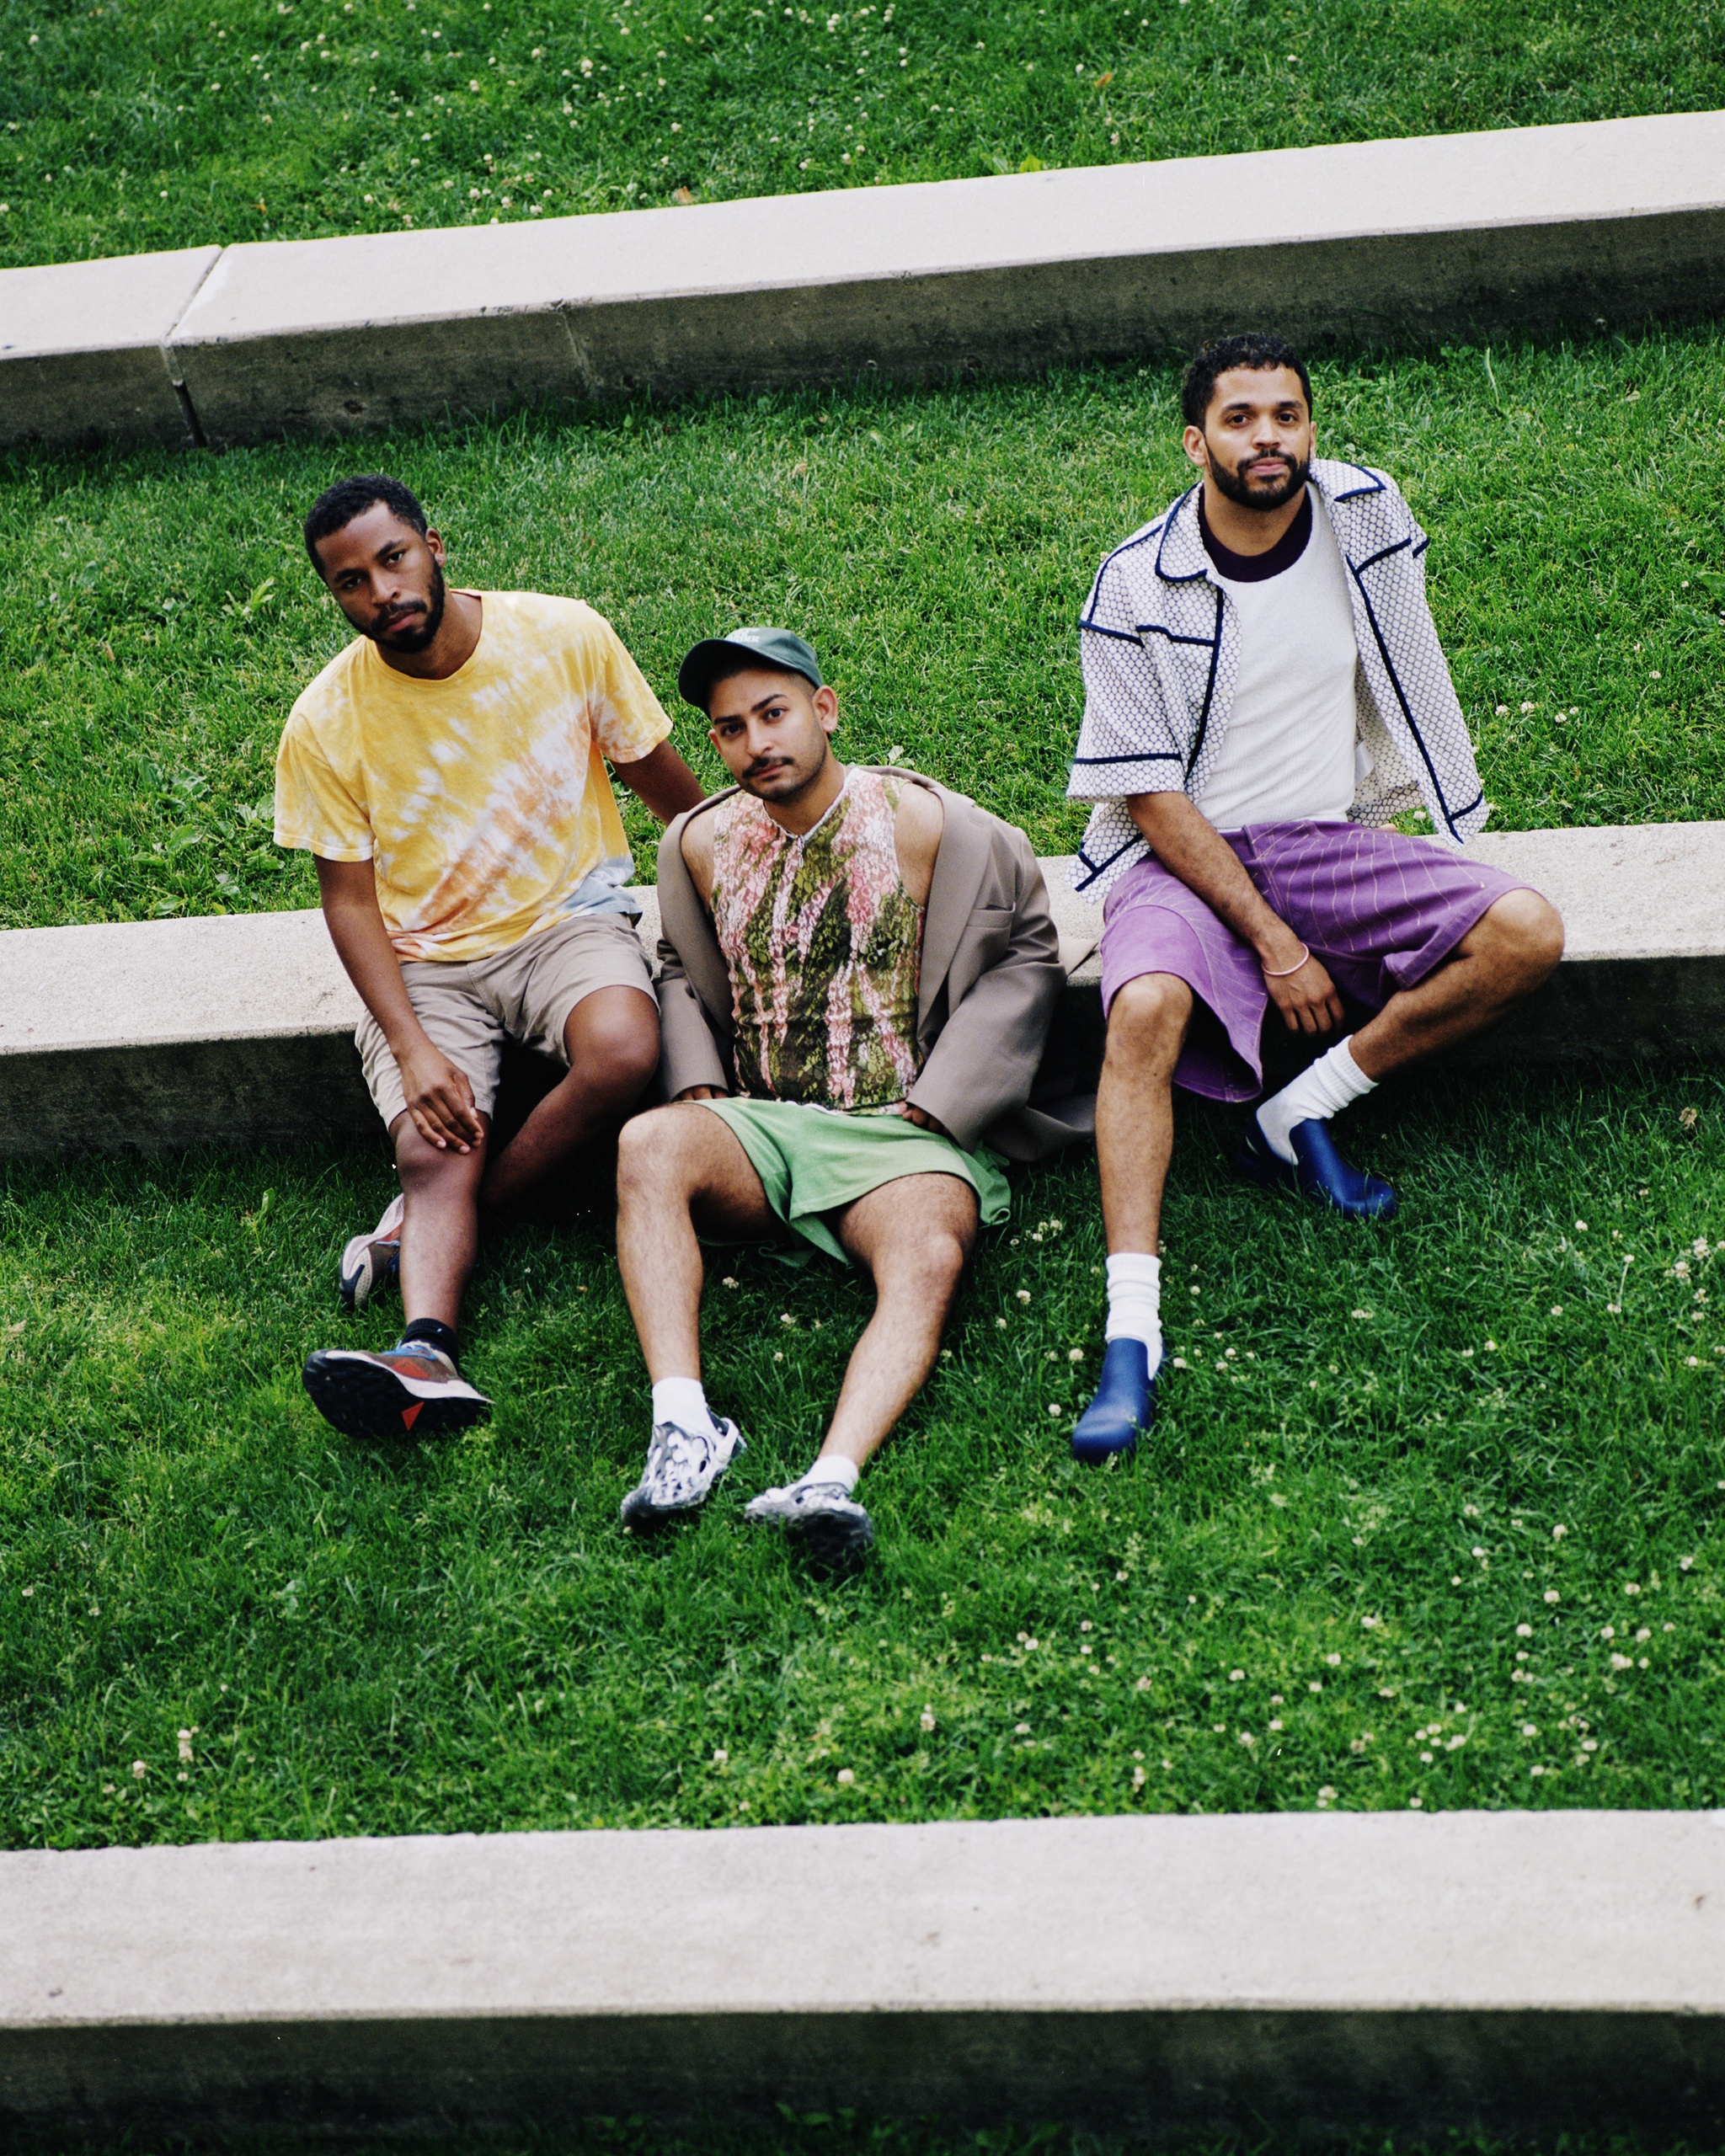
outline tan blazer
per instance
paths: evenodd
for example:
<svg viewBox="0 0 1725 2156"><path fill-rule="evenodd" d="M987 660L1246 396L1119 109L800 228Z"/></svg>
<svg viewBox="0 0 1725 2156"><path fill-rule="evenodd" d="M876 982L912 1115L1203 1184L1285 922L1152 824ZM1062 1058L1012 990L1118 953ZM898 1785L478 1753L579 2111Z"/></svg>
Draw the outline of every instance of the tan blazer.
<svg viewBox="0 0 1725 2156"><path fill-rule="evenodd" d="M1081 1123L1035 1112L1028 1105L1065 977L1041 872L1025 835L967 799L916 773L876 768L929 788L940 799L945 819L926 910L919 978L916 1044L922 1068L907 1098L940 1122L966 1150L985 1140L1011 1158L1033 1159L1088 1132ZM734 1091L732 984L710 918L681 852L684 828L737 791L729 787L673 819L660 843L661 1086L668 1099L696 1085Z"/></svg>

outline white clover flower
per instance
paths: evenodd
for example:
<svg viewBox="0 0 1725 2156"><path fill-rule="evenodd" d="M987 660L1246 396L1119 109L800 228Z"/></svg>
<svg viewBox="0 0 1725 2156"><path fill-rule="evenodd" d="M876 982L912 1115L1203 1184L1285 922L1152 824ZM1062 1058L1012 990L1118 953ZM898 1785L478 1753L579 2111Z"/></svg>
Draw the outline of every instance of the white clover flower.
<svg viewBox="0 0 1725 2156"><path fill-rule="evenodd" d="M1561 1597L1559 1591L1553 1589L1548 1589L1544 1592L1543 1599L1547 1604L1555 1604L1560 1602Z"/></svg>
<svg viewBox="0 0 1725 2156"><path fill-rule="evenodd" d="M854 1771L847 1767L838 1770L836 1779L839 1785L847 1786L854 1783L855 1780Z"/></svg>
<svg viewBox="0 0 1725 2156"><path fill-rule="evenodd" d="M937 1727L937 1718L931 1706L924 1705L919 1718L920 1726L924 1732L932 1732Z"/></svg>

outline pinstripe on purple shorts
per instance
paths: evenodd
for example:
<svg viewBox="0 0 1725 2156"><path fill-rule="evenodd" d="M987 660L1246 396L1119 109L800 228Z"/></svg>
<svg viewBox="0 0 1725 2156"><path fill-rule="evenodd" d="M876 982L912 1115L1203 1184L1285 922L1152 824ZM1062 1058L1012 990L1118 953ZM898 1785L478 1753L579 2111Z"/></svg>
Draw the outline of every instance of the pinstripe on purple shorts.
<svg viewBox="0 0 1725 2156"><path fill-rule="evenodd" d="M1324 964L1344 996L1374 1011L1437 967L1498 898L1526 884L1429 841L1349 823L1290 822L1255 825L1225 835L1266 902ZM1220 1024L1193 1027L1173 1078L1183 1090L1223 1101L1253 1100L1262 1089L1261 1035L1269 998L1256 956L1199 896L1152 857L1133 866L1106 899L1101 949L1104 1011L1127 981L1146 974L1169 974L1183 980Z"/></svg>

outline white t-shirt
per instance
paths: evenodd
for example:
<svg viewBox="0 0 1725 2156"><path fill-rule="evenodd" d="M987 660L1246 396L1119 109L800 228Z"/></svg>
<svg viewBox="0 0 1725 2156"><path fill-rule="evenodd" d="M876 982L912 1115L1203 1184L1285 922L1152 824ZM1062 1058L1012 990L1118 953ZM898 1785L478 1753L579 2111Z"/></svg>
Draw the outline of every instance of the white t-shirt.
<svg viewBox="0 0 1725 2156"><path fill-rule="evenodd" d="M1266 579L1243 582L1215 574L1238 611L1242 631L1235 696L1219 759L1198 807L1220 830L1235 830L1253 823L1345 820L1355 789L1355 681L1358 653L1345 571L1322 496L1308 488L1313 511L1311 536L1296 562Z"/></svg>

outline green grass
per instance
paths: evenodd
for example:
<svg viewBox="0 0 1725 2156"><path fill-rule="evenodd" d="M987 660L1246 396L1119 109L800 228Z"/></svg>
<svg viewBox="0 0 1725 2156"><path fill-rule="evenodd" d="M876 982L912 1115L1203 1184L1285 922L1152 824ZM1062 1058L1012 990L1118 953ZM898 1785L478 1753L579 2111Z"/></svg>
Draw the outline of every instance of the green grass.
<svg viewBox="0 0 1725 2156"><path fill-rule="evenodd" d="M60 1846L335 1834L1301 1808L1717 1805L1725 1801L1725 1560L1719 1550L1725 1344L1716 1305L1725 1160L1725 1069L1639 1080L1526 1075L1407 1085L1349 1115L1357 1153L1402 1186L1403 1214L1373 1233L1249 1192L1225 1167L1226 1117L1183 1118L1165 1245L1172 1369L1154 1441L1116 1471L1080 1470L1063 1437L1097 1369L1102 1250L1090 1159L1033 1172L980 1257L935 1377L866 1484L879 1547L860 1579L821 1581L740 1517L743 1497L804 1465L868 1302L857 1277L756 1251L716 1253L708 1269L708 1387L751 1446L705 1513L654 1542L624 1536L616 1511L645 1450L646 1388L603 1221L499 1241L485 1254L466 1325L470 1369L498 1404L489 1428L443 1444L355 1445L320 1423L296 1379L311 1347L391 1338L394 1309L335 1315L335 1254L389 1187L382 1144L349 1153L5 1171L0 1241L0 1844Z"/></svg>
<svg viewBox="0 0 1725 2156"><path fill-rule="evenodd" d="M34 12L12 8L0 46L0 263L61 260L192 244L483 221L701 199L1715 107L1725 103L1722 0L1132 0L1132 5L957 6L927 0L827 8L665 0L560 9L510 0L254 0L206 13L206 0L47 0Z"/></svg>
<svg viewBox="0 0 1725 2156"><path fill-rule="evenodd" d="M386 440L361 453L414 483L450 542L457 578L582 595L610 615L672 711L685 752L717 778L699 724L674 696L676 664L692 641L745 620L783 620L811 637L840 692L851 754L904 756L1026 825L1042 851L1074 851L1084 816L1061 799L1081 705L1074 622L1098 558L1185 483L1171 370L1060 373L1040 383L942 392L855 392L513 421ZM1430 588L1499 829L1725 816L1725 685L1721 665L1725 520L1712 472L1725 437L1725 334L1716 328L1568 348L1358 359L1319 368L1318 420L1327 446L1390 468L1433 535ZM291 698L343 640L344 627L307 566L296 532L309 500L360 452L303 446L228 453L46 459L0 467L0 752L13 778L0 800L0 926L312 904L311 869L270 844L272 756ZM648 825L631 825L649 876Z"/></svg>

